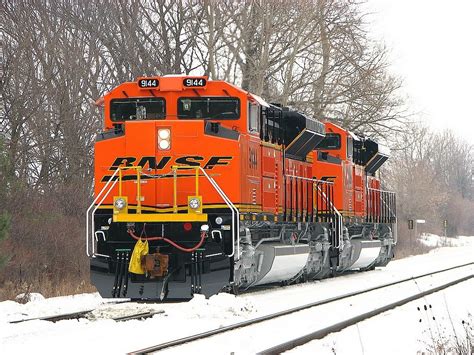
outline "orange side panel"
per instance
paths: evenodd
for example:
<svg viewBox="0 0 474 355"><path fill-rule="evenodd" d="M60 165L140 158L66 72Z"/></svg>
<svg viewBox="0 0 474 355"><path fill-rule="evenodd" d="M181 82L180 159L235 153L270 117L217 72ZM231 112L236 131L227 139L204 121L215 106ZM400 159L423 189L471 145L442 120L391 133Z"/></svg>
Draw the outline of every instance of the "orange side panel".
<svg viewBox="0 0 474 355"><path fill-rule="evenodd" d="M261 196L262 192L261 177L260 173L261 169L261 151L260 140L258 136L241 136L241 142L240 146L241 156L241 163L242 179L241 194L242 198L241 203L247 206L242 208L242 211L252 211L261 210L262 206L262 200Z"/></svg>
<svg viewBox="0 0 474 355"><path fill-rule="evenodd" d="M365 184L365 174L363 166L354 165L353 173L354 177L354 206L355 210L354 211L356 216L361 216L359 217L365 216L366 210L365 212L366 201L365 203L366 198L365 193L366 193Z"/></svg>

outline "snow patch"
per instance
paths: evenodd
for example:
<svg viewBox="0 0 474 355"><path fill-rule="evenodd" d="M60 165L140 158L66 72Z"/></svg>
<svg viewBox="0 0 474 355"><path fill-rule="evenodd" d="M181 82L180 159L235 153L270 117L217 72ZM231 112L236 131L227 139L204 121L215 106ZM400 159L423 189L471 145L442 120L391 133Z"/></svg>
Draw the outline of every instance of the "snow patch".
<svg viewBox="0 0 474 355"><path fill-rule="evenodd" d="M474 238L472 237L461 236L457 237L444 237L429 233L423 233L418 239L422 244L431 247L454 247L469 246L473 244Z"/></svg>
<svg viewBox="0 0 474 355"><path fill-rule="evenodd" d="M16 302L23 304L29 303L30 302L34 302L41 301L45 300L45 297L39 293L21 293L15 297Z"/></svg>
<svg viewBox="0 0 474 355"><path fill-rule="evenodd" d="M135 303L129 303L109 305L108 304L100 307L94 310L85 317L90 320L107 319L111 319L129 316L135 315L141 313L153 312L156 313L164 313L160 305L152 304L143 304L133 302Z"/></svg>
<svg viewBox="0 0 474 355"><path fill-rule="evenodd" d="M23 304L11 301L0 302L0 323L23 319L36 318L83 311L96 308L105 303L116 302L114 299L104 299L97 293L87 293L75 295L55 297L43 299L39 299Z"/></svg>
<svg viewBox="0 0 474 355"><path fill-rule="evenodd" d="M250 300L237 297L234 295L226 293L221 293L212 296L207 300L204 295L197 294L187 303L185 307L188 314L198 318L226 318L224 319L239 317L247 318L247 315L255 312L255 308Z"/></svg>

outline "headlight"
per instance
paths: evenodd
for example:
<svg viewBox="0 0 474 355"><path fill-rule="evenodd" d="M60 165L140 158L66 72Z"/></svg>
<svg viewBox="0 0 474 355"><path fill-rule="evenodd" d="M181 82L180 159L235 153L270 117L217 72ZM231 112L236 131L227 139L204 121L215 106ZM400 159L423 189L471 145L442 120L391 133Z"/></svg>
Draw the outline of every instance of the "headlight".
<svg viewBox="0 0 474 355"><path fill-rule="evenodd" d="M159 143L159 145L160 149L165 150L169 149L170 145L169 141L167 140L161 140Z"/></svg>
<svg viewBox="0 0 474 355"><path fill-rule="evenodd" d="M123 198L119 198L115 200L114 205L116 209L121 210L126 206L126 202Z"/></svg>
<svg viewBox="0 0 474 355"><path fill-rule="evenodd" d="M158 148L161 150L169 150L171 145L171 130L168 128L164 129L159 129L158 132Z"/></svg>
<svg viewBox="0 0 474 355"><path fill-rule="evenodd" d="M164 140L169 140L170 134L170 130L168 129L160 129L158 132L159 138L163 139Z"/></svg>
<svg viewBox="0 0 474 355"><path fill-rule="evenodd" d="M200 207L200 203L199 199L195 198L191 198L189 201L189 207L192 209L198 209Z"/></svg>
<svg viewBox="0 0 474 355"><path fill-rule="evenodd" d="M216 223L216 224L220 225L224 222L223 221L222 217L216 217L215 221Z"/></svg>

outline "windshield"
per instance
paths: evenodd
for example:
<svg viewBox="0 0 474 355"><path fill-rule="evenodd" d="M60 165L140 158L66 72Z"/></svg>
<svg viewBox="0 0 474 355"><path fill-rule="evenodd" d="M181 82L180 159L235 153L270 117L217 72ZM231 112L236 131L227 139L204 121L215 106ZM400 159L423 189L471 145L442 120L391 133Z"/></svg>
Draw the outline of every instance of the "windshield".
<svg viewBox="0 0 474 355"><path fill-rule="evenodd" d="M183 119L208 119L231 120L239 119L240 115L240 101L238 98L222 97L187 97L178 99L178 118Z"/></svg>
<svg viewBox="0 0 474 355"><path fill-rule="evenodd" d="M162 98L128 98L126 99L114 99L111 101L110 112L112 121L145 120L150 120L165 119L165 100Z"/></svg>

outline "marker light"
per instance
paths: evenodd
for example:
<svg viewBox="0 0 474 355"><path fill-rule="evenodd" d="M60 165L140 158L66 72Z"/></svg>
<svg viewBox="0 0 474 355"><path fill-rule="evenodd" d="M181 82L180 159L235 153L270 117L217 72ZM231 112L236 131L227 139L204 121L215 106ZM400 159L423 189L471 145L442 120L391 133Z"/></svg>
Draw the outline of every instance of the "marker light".
<svg viewBox="0 0 474 355"><path fill-rule="evenodd" d="M158 148L161 150L169 150L171 145L171 133L170 129L166 128L167 129L159 129L158 132Z"/></svg>
<svg viewBox="0 0 474 355"><path fill-rule="evenodd" d="M216 217L215 221L216 223L216 224L220 225L224 222L223 221L222 217Z"/></svg>
<svg viewBox="0 0 474 355"><path fill-rule="evenodd" d="M121 210L126 206L126 202L123 198L119 198L115 200L114 205L116 209Z"/></svg>
<svg viewBox="0 0 474 355"><path fill-rule="evenodd" d="M189 200L189 207L192 209L198 209L200 207L200 203L199 199L195 198L193 198Z"/></svg>

